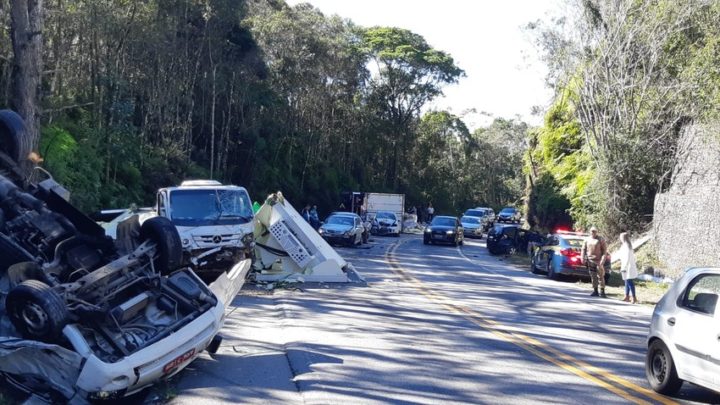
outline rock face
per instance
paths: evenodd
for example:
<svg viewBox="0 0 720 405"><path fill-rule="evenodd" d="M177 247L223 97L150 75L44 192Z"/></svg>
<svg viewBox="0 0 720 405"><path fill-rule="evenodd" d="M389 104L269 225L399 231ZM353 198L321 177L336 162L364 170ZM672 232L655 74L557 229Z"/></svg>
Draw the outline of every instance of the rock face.
<svg viewBox="0 0 720 405"><path fill-rule="evenodd" d="M656 195L653 226L658 250L658 258L668 265L669 275L675 277L683 270L689 267L706 266L720 266L720 178L720 123L695 125L688 128L680 139L676 164L672 174L671 185L666 192Z"/></svg>

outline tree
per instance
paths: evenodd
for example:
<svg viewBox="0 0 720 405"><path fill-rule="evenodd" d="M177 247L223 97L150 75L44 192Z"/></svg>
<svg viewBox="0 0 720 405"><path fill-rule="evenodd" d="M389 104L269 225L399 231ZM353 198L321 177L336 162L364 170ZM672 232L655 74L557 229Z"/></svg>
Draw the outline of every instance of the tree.
<svg viewBox="0 0 720 405"><path fill-rule="evenodd" d="M386 149L391 152L386 158L390 163L385 180L397 189L401 178L407 183L407 172L403 172L402 168L407 168L406 162L401 151L408 150L412 140L412 126L423 105L442 93L441 87L446 84L454 83L465 74L463 70L456 66L452 57L444 52L431 48L421 36L405 29L386 27L374 27L364 31L363 44L375 65L378 74L370 81L369 101L379 116L387 122L387 142Z"/></svg>
<svg viewBox="0 0 720 405"><path fill-rule="evenodd" d="M580 153L573 153L553 164L554 168L573 177L572 171L562 169L574 165L584 165L587 160L591 166L583 169L592 176L577 176L569 185L577 186L574 192L564 193L571 199L574 219L591 220L613 235L626 227L638 229L646 225L652 213L655 194L662 189L673 167L678 136L684 125L717 110L712 103L718 93L709 66L717 61L716 53L718 3L687 0L675 2L647 0L580 0L573 3L575 14L569 15L570 19L559 19L556 26L539 30L539 39L546 52L552 76L549 81L557 86L557 99L565 97L568 89L575 95L567 100L572 117L565 122L576 121L580 129ZM553 150L563 149L564 139L555 135L559 129L548 125L542 154L557 155ZM560 173L552 172L554 178L563 184Z"/></svg>
<svg viewBox="0 0 720 405"><path fill-rule="evenodd" d="M22 140L20 146L20 156L26 156L38 146L40 135L40 107L42 72L43 68L42 61L43 41L42 37L43 25L43 0L11 0L11 32L14 56L12 80L12 89L11 106L24 118L26 126L26 135Z"/></svg>

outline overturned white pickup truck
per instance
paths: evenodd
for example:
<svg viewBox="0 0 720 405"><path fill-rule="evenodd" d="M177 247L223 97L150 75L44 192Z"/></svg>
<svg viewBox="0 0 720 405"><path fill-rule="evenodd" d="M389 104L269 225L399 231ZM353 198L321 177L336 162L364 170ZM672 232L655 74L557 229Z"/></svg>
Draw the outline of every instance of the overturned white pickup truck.
<svg viewBox="0 0 720 405"><path fill-rule="evenodd" d="M250 266L250 260L242 261L210 282L204 282L189 268L180 267L182 244L174 226L165 218L151 218L140 226L137 221L124 224L118 234L120 245L105 235L103 229L64 199L67 194L46 172L42 181L36 181L34 176L26 177L19 164L25 160L18 152L24 126L20 117L10 111L0 111L0 375L8 382L27 391L42 395L50 402L64 402L68 400L117 398L136 392L161 379L174 375L203 351L216 349L220 341L215 338L224 321L225 310L242 286Z"/></svg>

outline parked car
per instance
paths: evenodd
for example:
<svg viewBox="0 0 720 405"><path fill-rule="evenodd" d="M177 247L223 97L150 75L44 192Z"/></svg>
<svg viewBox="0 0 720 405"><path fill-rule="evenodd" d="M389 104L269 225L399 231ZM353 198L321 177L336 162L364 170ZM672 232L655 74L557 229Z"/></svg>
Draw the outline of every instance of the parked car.
<svg viewBox="0 0 720 405"><path fill-rule="evenodd" d="M483 232L483 221L481 217L471 216L464 216L460 219L464 232L464 236L472 238L482 238Z"/></svg>
<svg viewBox="0 0 720 405"><path fill-rule="evenodd" d="M189 268L181 267L182 244L176 229L168 219L159 217L146 221L140 226L136 216L122 224L120 233L124 237L115 241L105 235L104 229L67 202L68 193L46 172L36 167L28 178L19 168L24 159L17 151L24 134L24 124L16 113L0 110L0 282L0 295L5 303L0 308L0 373L8 383L49 398L49 402L65 402L69 399L102 399L121 398L177 373L205 350L215 351L219 344L217 333L223 323L227 307L244 283L251 261L245 260L217 277L212 283L206 284ZM45 178L36 182L37 175Z"/></svg>
<svg viewBox="0 0 720 405"><path fill-rule="evenodd" d="M375 235L389 235L399 237L401 230L401 222L396 213L388 211L380 211L376 213L372 223L371 233Z"/></svg>
<svg viewBox="0 0 720 405"><path fill-rule="evenodd" d="M455 246L463 244L464 238L464 230L460 222L456 217L448 216L436 216L428 226L424 229L423 242L425 244L440 243L449 243Z"/></svg>
<svg viewBox="0 0 720 405"><path fill-rule="evenodd" d="M354 246L359 245L367 241L367 236L366 229L360 217L356 214L348 212L334 212L328 216L317 232L330 244L344 244L348 246Z"/></svg>
<svg viewBox="0 0 720 405"><path fill-rule="evenodd" d="M720 268L693 268L687 270L669 289L655 307L647 339L648 348L645 363L646 377L652 389L660 393L670 395L676 393L685 381L716 391L720 393L720 345L718 341L720 334L720 313L717 309L718 296L720 295Z"/></svg>
<svg viewBox="0 0 720 405"><path fill-rule="evenodd" d="M521 215L520 211L513 207L504 207L498 214L497 218L497 222L514 223L520 223L521 219Z"/></svg>
<svg viewBox="0 0 720 405"><path fill-rule="evenodd" d="M553 279L558 279L560 275L578 276L584 278L589 278L589 274L587 266L583 264L580 256L583 243L588 236L587 234L574 232L563 231L559 231L551 235L544 243L536 249L531 258L531 271L534 273L545 272L548 278ZM608 258L606 265L605 281L608 282L610 275L610 261Z"/></svg>
<svg viewBox="0 0 720 405"><path fill-rule="evenodd" d="M490 254L496 255L503 254L513 254L516 252L523 252L527 250L528 243L532 240L537 240L542 238L537 232L523 229L518 224L496 224L489 232L487 238L487 248Z"/></svg>
<svg viewBox="0 0 720 405"><path fill-rule="evenodd" d="M488 207L477 207L474 209L483 210L485 211L485 227L484 231L487 232L494 224L496 220L496 215L493 209Z"/></svg>
<svg viewBox="0 0 720 405"><path fill-rule="evenodd" d="M485 208L473 208L466 210L463 216L467 216L480 218L482 226L482 230L485 231L490 228L493 220L494 220L494 216L492 217L489 216L489 209Z"/></svg>

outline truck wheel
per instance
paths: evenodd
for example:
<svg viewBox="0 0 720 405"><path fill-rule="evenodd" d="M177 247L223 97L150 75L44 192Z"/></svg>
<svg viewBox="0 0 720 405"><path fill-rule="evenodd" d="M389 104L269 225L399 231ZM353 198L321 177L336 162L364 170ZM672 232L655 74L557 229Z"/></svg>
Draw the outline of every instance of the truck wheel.
<svg viewBox="0 0 720 405"><path fill-rule="evenodd" d="M12 287L16 286L27 280L36 280L46 282L47 278L45 274L37 263L33 262L20 262L12 265L7 269L8 278L11 286Z"/></svg>
<svg viewBox="0 0 720 405"><path fill-rule="evenodd" d="M153 217L143 223L140 229L140 242L151 241L156 244L157 254L154 263L157 270L162 274L166 274L180 267L182 263L182 243L178 233L171 221L163 217Z"/></svg>
<svg viewBox="0 0 720 405"><path fill-rule="evenodd" d="M69 320L69 314L64 301L53 289L43 282L35 280L27 280L12 288L6 298L6 306L11 322L23 337L51 343L56 342L62 334L62 330Z"/></svg>
<svg viewBox="0 0 720 405"><path fill-rule="evenodd" d="M22 117L12 110L0 110L0 150L6 154L18 164L21 160L21 142L25 132L25 125Z"/></svg>

